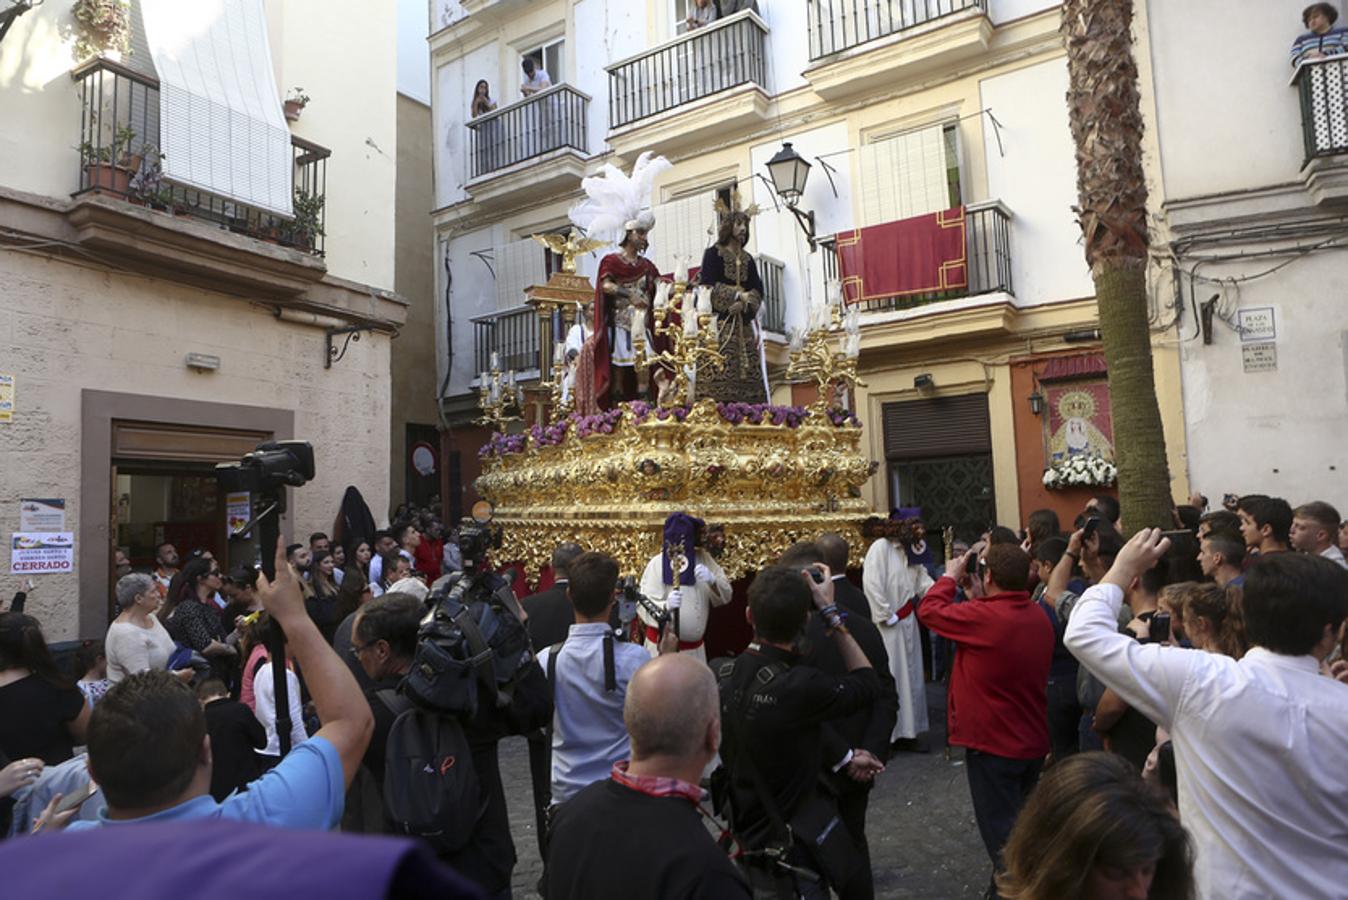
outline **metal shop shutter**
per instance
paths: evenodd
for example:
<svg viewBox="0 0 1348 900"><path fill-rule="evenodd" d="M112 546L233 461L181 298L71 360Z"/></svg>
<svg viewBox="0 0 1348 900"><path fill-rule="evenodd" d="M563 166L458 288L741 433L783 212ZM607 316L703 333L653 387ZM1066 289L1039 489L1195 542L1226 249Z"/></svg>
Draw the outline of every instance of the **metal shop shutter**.
<svg viewBox="0 0 1348 900"><path fill-rule="evenodd" d="M886 459L899 460L991 452L991 444L988 402L986 394L971 394L883 404L882 411Z"/></svg>

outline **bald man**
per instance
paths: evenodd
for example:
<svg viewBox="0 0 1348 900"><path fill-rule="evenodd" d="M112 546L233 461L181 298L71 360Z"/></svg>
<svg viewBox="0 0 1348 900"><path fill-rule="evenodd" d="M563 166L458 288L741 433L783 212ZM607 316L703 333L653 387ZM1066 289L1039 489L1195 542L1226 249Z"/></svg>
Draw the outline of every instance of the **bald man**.
<svg viewBox="0 0 1348 900"><path fill-rule="evenodd" d="M549 900L587 900L594 897L693 898L751 898L748 883L710 836L701 816L699 777L716 753L720 742L719 698L715 680L706 664L686 654L663 655L638 669L628 685L623 718L630 739L631 759L615 764L610 779L589 785L556 810L550 835L547 882Z"/></svg>

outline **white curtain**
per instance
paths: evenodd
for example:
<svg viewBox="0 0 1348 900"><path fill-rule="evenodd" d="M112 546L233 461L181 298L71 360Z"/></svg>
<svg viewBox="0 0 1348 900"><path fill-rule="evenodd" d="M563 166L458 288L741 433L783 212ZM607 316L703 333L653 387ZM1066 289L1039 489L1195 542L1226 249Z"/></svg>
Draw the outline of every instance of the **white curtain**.
<svg viewBox="0 0 1348 900"><path fill-rule="evenodd" d="M290 138L275 81L262 0L141 0L147 41L160 81L160 144L165 178L285 216L292 216L293 164Z"/></svg>
<svg viewBox="0 0 1348 900"><path fill-rule="evenodd" d="M715 242L717 217L714 208L715 196L713 192L705 191L655 206L656 225L650 234L650 257L662 274L671 274L676 270L676 255L686 256L690 267L700 266L704 250Z"/></svg>
<svg viewBox="0 0 1348 900"><path fill-rule="evenodd" d="M526 299L524 292L528 287L544 284L547 280L545 248L531 237L496 247L493 254L493 267L495 272L498 310L504 311L525 305Z"/></svg>
<svg viewBox="0 0 1348 900"><path fill-rule="evenodd" d="M950 207L945 144L942 125L938 125L863 145L860 149L861 183L867 187L862 193L862 217L864 226L876 225L941 211Z"/></svg>

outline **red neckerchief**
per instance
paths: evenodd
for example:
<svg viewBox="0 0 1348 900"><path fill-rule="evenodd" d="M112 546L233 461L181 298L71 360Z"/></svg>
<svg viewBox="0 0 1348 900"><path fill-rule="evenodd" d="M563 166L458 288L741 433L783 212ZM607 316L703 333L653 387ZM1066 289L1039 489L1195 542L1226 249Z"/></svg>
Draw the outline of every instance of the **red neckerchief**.
<svg viewBox="0 0 1348 900"><path fill-rule="evenodd" d="M614 764L611 773L611 779L622 786L646 795L659 798L681 798L690 802L704 818L715 826L719 832L718 843L725 844L728 840L734 847L732 859L745 852L738 838L726 828L709 812L701 804L705 792L700 786L673 777L632 774L628 772L629 761L623 760Z"/></svg>
<svg viewBox="0 0 1348 900"><path fill-rule="evenodd" d="M628 772L629 761L623 760L613 764L611 776L614 781L628 788L653 797L681 797L696 805L701 803L704 793L699 785L671 777L663 776L632 774Z"/></svg>

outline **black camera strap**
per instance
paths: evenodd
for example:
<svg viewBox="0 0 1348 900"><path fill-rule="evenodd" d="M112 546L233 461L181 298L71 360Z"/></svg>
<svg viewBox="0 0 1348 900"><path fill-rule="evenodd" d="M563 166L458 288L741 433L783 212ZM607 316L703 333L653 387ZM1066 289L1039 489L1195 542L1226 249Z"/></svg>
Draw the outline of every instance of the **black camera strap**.
<svg viewBox="0 0 1348 900"><path fill-rule="evenodd" d="M606 691L611 693L617 691L615 652L614 648L615 640L614 634L610 631L604 634L603 639L604 686ZM556 692L556 671L557 661L565 641L553 645L548 649L547 678L554 701Z"/></svg>

